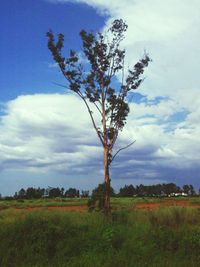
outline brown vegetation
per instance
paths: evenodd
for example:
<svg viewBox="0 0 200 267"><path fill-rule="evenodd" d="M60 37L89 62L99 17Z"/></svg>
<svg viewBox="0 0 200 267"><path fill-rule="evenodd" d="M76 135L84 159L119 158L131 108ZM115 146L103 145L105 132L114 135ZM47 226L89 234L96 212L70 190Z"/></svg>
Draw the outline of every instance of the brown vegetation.
<svg viewBox="0 0 200 267"><path fill-rule="evenodd" d="M173 200L169 199L171 200L166 200L159 202L155 203L140 203L136 204L134 208L139 209L149 210L153 210L160 207L175 206L185 207L200 208L200 205L198 204L193 204L186 200Z"/></svg>

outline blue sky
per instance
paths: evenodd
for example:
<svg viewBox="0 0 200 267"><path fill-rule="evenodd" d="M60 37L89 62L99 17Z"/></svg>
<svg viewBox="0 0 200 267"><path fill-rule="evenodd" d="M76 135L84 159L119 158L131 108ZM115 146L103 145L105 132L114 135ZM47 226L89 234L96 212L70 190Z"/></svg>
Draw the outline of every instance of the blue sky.
<svg viewBox="0 0 200 267"><path fill-rule="evenodd" d="M116 149L136 139L136 144L118 157L111 170L113 187L117 189L125 184L148 184L168 182L175 182L180 185L191 183L200 188L200 168L199 164L200 152L200 78L199 74L200 48L200 4L198 0L171 0L163 2L156 0L109 0L76 0L72 1L62 0L12 0L1 2L0 7L1 46L0 53L1 60L0 69L0 194L11 194L23 187L34 186L62 186L66 188L73 186L82 189L91 189L101 182L103 177L102 158L102 150L98 143L85 109L80 100L69 94L63 94L64 90L53 83L66 83L55 65L47 48L46 32L51 29L56 33L62 32L65 36L65 52L72 48L79 52L82 50L79 35L81 29L96 31L106 29L115 18L123 18L129 26L123 46L126 50L126 66L132 66L143 54L145 49L149 53L153 61L145 73L146 79L137 93L133 95L133 101L130 105L131 110L127 125L119 138Z"/></svg>
<svg viewBox="0 0 200 267"><path fill-rule="evenodd" d="M67 5L50 3L42 0L12 0L10 1L2 1L1 6L1 14L0 18L1 32L1 63L0 67L1 77L0 81L1 95L1 101L12 99L22 94L30 94L43 92L45 93L54 92L57 88L52 83L63 78L56 72L52 71L48 67L51 61L51 56L47 48L47 43L46 32L50 29L56 32L63 32L66 36L66 52L71 48L79 50L81 45L79 35L81 29L98 31L104 24L104 17L98 15L96 11L91 7L82 4L76 5L69 3Z"/></svg>

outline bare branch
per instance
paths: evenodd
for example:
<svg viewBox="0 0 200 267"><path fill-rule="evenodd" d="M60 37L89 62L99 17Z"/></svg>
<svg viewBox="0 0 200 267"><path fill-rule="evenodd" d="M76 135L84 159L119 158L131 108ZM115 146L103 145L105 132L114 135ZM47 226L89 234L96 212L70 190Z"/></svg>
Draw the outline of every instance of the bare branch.
<svg viewBox="0 0 200 267"><path fill-rule="evenodd" d="M54 84L60 87L67 88L69 87L66 86L55 82L51 82Z"/></svg>
<svg viewBox="0 0 200 267"><path fill-rule="evenodd" d="M122 87L124 85L124 81L125 69L125 64L124 59L123 57L123 61L122 74L122 82L121 80Z"/></svg>
<svg viewBox="0 0 200 267"><path fill-rule="evenodd" d="M104 142L100 133L96 125L93 117L92 112L85 98L80 91L76 93L81 97L81 98L84 102L86 106L92 122L94 129L95 129L98 136L103 146L104 146Z"/></svg>
<svg viewBox="0 0 200 267"><path fill-rule="evenodd" d="M91 111L89 106L83 95L79 90L78 92L76 92L84 102L88 110L88 112L90 116L94 129L95 129L98 136L102 144L103 146L104 144L104 143L99 131L95 123L92 113L92 111ZM53 83L61 87L67 88L68 87L61 84L57 83ZM99 111L101 114L102 115L101 111L98 106L94 103L96 107Z"/></svg>
<svg viewBox="0 0 200 267"><path fill-rule="evenodd" d="M118 154L119 152L125 149L126 149L131 146L137 141L135 140L128 145L120 149L115 153L110 162L110 165L112 163L114 159Z"/></svg>
<svg viewBox="0 0 200 267"><path fill-rule="evenodd" d="M102 113L98 105L94 102L93 103L99 112L102 117Z"/></svg>

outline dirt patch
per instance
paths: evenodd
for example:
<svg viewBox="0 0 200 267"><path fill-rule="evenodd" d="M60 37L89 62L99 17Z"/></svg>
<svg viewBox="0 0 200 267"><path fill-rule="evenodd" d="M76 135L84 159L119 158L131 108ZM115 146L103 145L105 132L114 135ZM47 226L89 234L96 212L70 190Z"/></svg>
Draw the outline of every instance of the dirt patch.
<svg viewBox="0 0 200 267"><path fill-rule="evenodd" d="M139 203L134 206L134 208L139 209L149 210L153 210L158 208L161 207L176 206L185 207L200 208L200 205L195 204L191 204L189 201L181 200L165 200L167 201L163 201L155 203Z"/></svg>
<svg viewBox="0 0 200 267"><path fill-rule="evenodd" d="M53 210L66 210L70 211L68 210L73 211L82 211L88 209L88 206L86 205L78 205L76 206L56 206L56 207L54 206L48 207L48 209Z"/></svg>

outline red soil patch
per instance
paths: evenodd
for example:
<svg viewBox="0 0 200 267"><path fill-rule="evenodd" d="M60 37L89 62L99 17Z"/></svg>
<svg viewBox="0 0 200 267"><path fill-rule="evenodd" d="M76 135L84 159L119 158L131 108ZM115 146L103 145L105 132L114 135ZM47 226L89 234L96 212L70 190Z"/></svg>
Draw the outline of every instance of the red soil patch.
<svg viewBox="0 0 200 267"><path fill-rule="evenodd" d="M82 211L88 209L88 206L86 205L79 205L77 206L55 206L57 207L53 206L47 208L49 209L52 210L66 210L70 211L68 210L73 211Z"/></svg>
<svg viewBox="0 0 200 267"><path fill-rule="evenodd" d="M136 210L137 209L152 210L153 210L160 207L175 206L185 207L200 208L200 205L196 204L192 204L189 202L185 200L165 200L167 201L163 201L155 203L139 203L135 205Z"/></svg>

